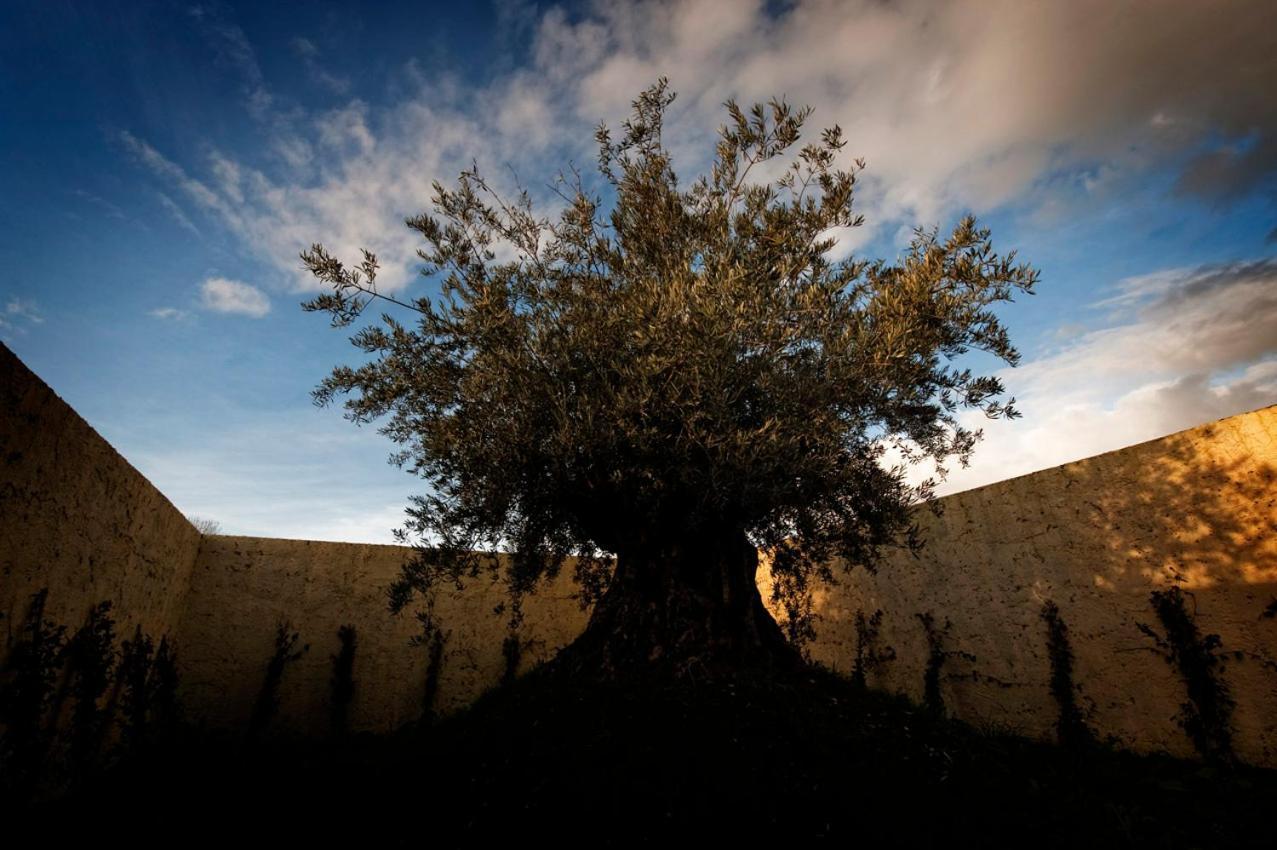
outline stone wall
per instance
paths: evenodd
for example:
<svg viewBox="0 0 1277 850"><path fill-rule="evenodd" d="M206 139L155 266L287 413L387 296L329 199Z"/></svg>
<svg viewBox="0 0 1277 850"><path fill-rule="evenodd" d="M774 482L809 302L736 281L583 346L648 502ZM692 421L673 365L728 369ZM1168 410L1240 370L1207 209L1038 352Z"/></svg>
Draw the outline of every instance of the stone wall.
<svg viewBox="0 0 1277 850"><path fill-rule="evenodd" d="M1129 448L944 498L938 515L918 513L926 543L920 554L891 553L873 576L858 568L817 594L818 636L810 655L837 670L850 672L856 652L855 614L883 611L879 644L896 656L868 678L871 685L921 698L928 646L918 615L929 613L943 627L949 656L940 679L946 710L957 717L1050 738L1057 714L1049 689L1050 667L1041 609L1055 601L1071 635L1080 700L1092 730L1132 748L1190 755L1191 743L1175 718L1186 698L1184 683L1138 624L1162 630L1149 602L1149 592L1175 584L1185 589L1202 633L1216 633L1230 656L1222 675L1237 703L1233 726L1238 751L1246 761L1277 767L1277 617L1264 615L1277 594L1277 407L1270 407ZM189 717L213 727L243 728L260 692L280 624L296 631L305 650L280 679L278 724L307 733L327 730L339 627L355 626L354 695L348 719L353 730L390 730L422 716L430 651L409 643L420 627L411 616L390 617L384 592L411 551L401 547L200 535L170 503L9 351L0 346L0 594L7 650L33 593L48 587L50 617L74 628L96 601L112 600L123 638L138 624L150 634L176 636L183 702ZM505 668L506 619L493 612L506 598L499 585L472 580L464 591L443 594L435 615L445 635L433 711L446 712L468 703L499 680ZM519 640L522 669L548 657L579 633L585 622L567 571L528 601Z"/></svg>
<svg viewBox="0 0 1277 850"><path fill-rule="evenodd" d="M279 624L287 624L306 649L297 661L288 665L280 685L280 723L299 731L322 733L328 729L334 659L340 648L338 630L345 625L355 626L354 691L349 718L351 730L386 731L422 717L431 647L410 645L421 626L409 611L395 618L388 613L386 589L412 551L404 547L224 536L206 536L192 578L186 612L178 632L184 702L199 708L200 718L215 726L240 727L247 723L264 679ZM500 680L507 666L502 646L509 635L506 618L493 610L508 598L501 586L485 578L468 582L465 592L440 593L434 619L445 639L436 672L437 695L429 709L443 714L468 704ZM575 600L568 572L524 603L525 621L518 633L520 670L547 658L581 632L587 617Z"/></svg>
<svg viewBox="0 0 1277 850"><path fill-rule="evenodd" d="M868 683L921 700L928 645L918 614L931 612L939 625L952 622L946 648L975 655L974 662L954 655L945 663L941 689L949 712L964 719L1004 725L1030 735L1051 737L1057 713L1049 688L1050 666L1041 606L1053 600L1070 632L1081 702L1096 733L1137 749L1191 755L1191 743L1175 718L1187 696L1182 679L1137 624L1164 632L1150 604L1151 591L1179 584L1203 634L1219 634L1222 653L1243 653L1225 663L1223 678L1235 698L1234 733L1238 752L1246 761L1277 766L1277 619L1267 607L1277 599L1277 410L1273 406L1110 453L940 499L941 515L919 512L926 547L916 556L894 552L873 576L859 569L817 596L818 634L812 657L848 673L856 653L855 612L883 611L879 645L893 648L897 657Z"/></svg>
<svg viewBox="0 0 1277 850"><path fill-rule="evenodd" d="M92 605L104 600L113 601L118 631L127 638L137 626L157 638L173 630L179 617L201 536L185 517L147 480L7 348L0 343L0 612L6 655L27 614L32 595L48 587L47 617L74 628L81 624Z"/></svg>

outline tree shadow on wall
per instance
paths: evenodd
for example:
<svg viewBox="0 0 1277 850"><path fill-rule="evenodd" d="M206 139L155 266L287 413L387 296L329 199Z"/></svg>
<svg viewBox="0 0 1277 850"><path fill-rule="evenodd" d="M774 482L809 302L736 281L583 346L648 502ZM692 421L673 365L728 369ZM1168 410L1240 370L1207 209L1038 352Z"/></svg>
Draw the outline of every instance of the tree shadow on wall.
<svg viewBox="0 0 1277 850"><path fill-rule="evenodd" d="M1148 613L1120 626L1114 651L1148 650L1161 656L1185 689L1176 719L1200 755L1212 761L1231 760L1234 697L1250 703L1250 711L1263 716L1277 708L1270 700L1277 684L1277 622L1265 617L1266 607L1277 593L1277 467L1247 450L1240 430L1260 426L1258 418L1215 424L1059 468L1068 502L1077 506L1072 520L1081 528L1090 527L1105 551L1091 566L1095 590L1142 598Z"/></svg>
<svg viewBox="0 0 1277 850"><path fill-rule="evenodd" d="M1111 557L1095 571L1097 585L1134 590L1175 584L1186 590L1208 589L1218 585L1277 585L1277 467L1242 450L1227 459L1210 450L1237 438L1219 423L1061 468L1070 491L1079 488L1080 507L1104 538Z"/></svg>

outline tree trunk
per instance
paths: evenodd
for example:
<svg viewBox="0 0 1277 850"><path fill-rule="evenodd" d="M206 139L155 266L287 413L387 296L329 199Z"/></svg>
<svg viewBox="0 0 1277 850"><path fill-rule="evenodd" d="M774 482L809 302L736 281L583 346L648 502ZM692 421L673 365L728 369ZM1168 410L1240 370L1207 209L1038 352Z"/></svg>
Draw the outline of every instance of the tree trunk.
<svg viewBox="0 0 1277 850"><path fill-rule="evenodd" d="M792 668L801 660L762 601L756 582L758 556L743 531L706 535L698 540L646 547L620 552L610 587L594 609L584 634L561 654L561 663L585 675L595 672L604 677L645 671L697 676L747 668Z"/></svg>

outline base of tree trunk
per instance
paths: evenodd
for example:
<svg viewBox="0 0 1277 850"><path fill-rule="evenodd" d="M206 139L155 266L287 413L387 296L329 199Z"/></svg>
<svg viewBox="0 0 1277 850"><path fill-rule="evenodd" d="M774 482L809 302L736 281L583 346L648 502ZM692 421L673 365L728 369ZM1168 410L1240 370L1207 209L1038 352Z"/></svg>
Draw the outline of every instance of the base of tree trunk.
<svg viewBox="0 0 1277 850"><path fill-rule="evenodd" d="M620 554L610 586L595 608L583 634L554 659L555 669L577 676L608 678L647 674L697 677L750 669L796 669L803 661L762 601L757 585L758 554L742 532L712 537L702 542Z"/></svg>

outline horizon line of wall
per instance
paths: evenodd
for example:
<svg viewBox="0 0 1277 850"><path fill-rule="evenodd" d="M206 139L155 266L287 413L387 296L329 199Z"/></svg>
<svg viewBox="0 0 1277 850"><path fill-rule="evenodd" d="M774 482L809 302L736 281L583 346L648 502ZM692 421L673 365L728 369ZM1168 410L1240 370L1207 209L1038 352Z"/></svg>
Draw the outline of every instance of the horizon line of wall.
<svg viewBox="0 0 1277 850"><path fill-rule="evenodd" d="M1078 706L1092 732L1133 750L1194 754L1185 726L1186 683L1143 627L1165 634L1149 599L1152 591L1181 587L1201 635L1219 635L1223 682L1235 703L1230 730L1239 757L1253 764L1277 767L1277 412L1275 405L1098 456L944 497L941 515L917 514L926 543L920 557L890 552L875 575L856 569L815 594L817 638L809 648L812 659L849 675L859 653L870 685L920 700L933 641L945 655L939 690L948 714L1042 738L1053 737L1058 715L1043 606L1054 602L1071 638ZM112 601L119 636L166 635L177 644L181 700L189 718L212 727L234 728L246 725L282 624L300 634L301 658L288 665L279 691L279 724L306 734L326 732L339 628L353 624L356 635L351 729L382 731L466 705L502 678L507 622L492 610L506 598L501 587L482 579L440 599L436 612L442 640L438 647L410 645L419 625L412 616L390 616L384 591L412 550L405 547L200 534L170 502L11 352L0 343L0 607L7 655L15 644L32 594L48 588L47 617L75 629L96 602ZM519 638L522 669L548 658L578 635L586 620L567 571L528 599ZM856 628L881 611L876 629Z"/></svg>

